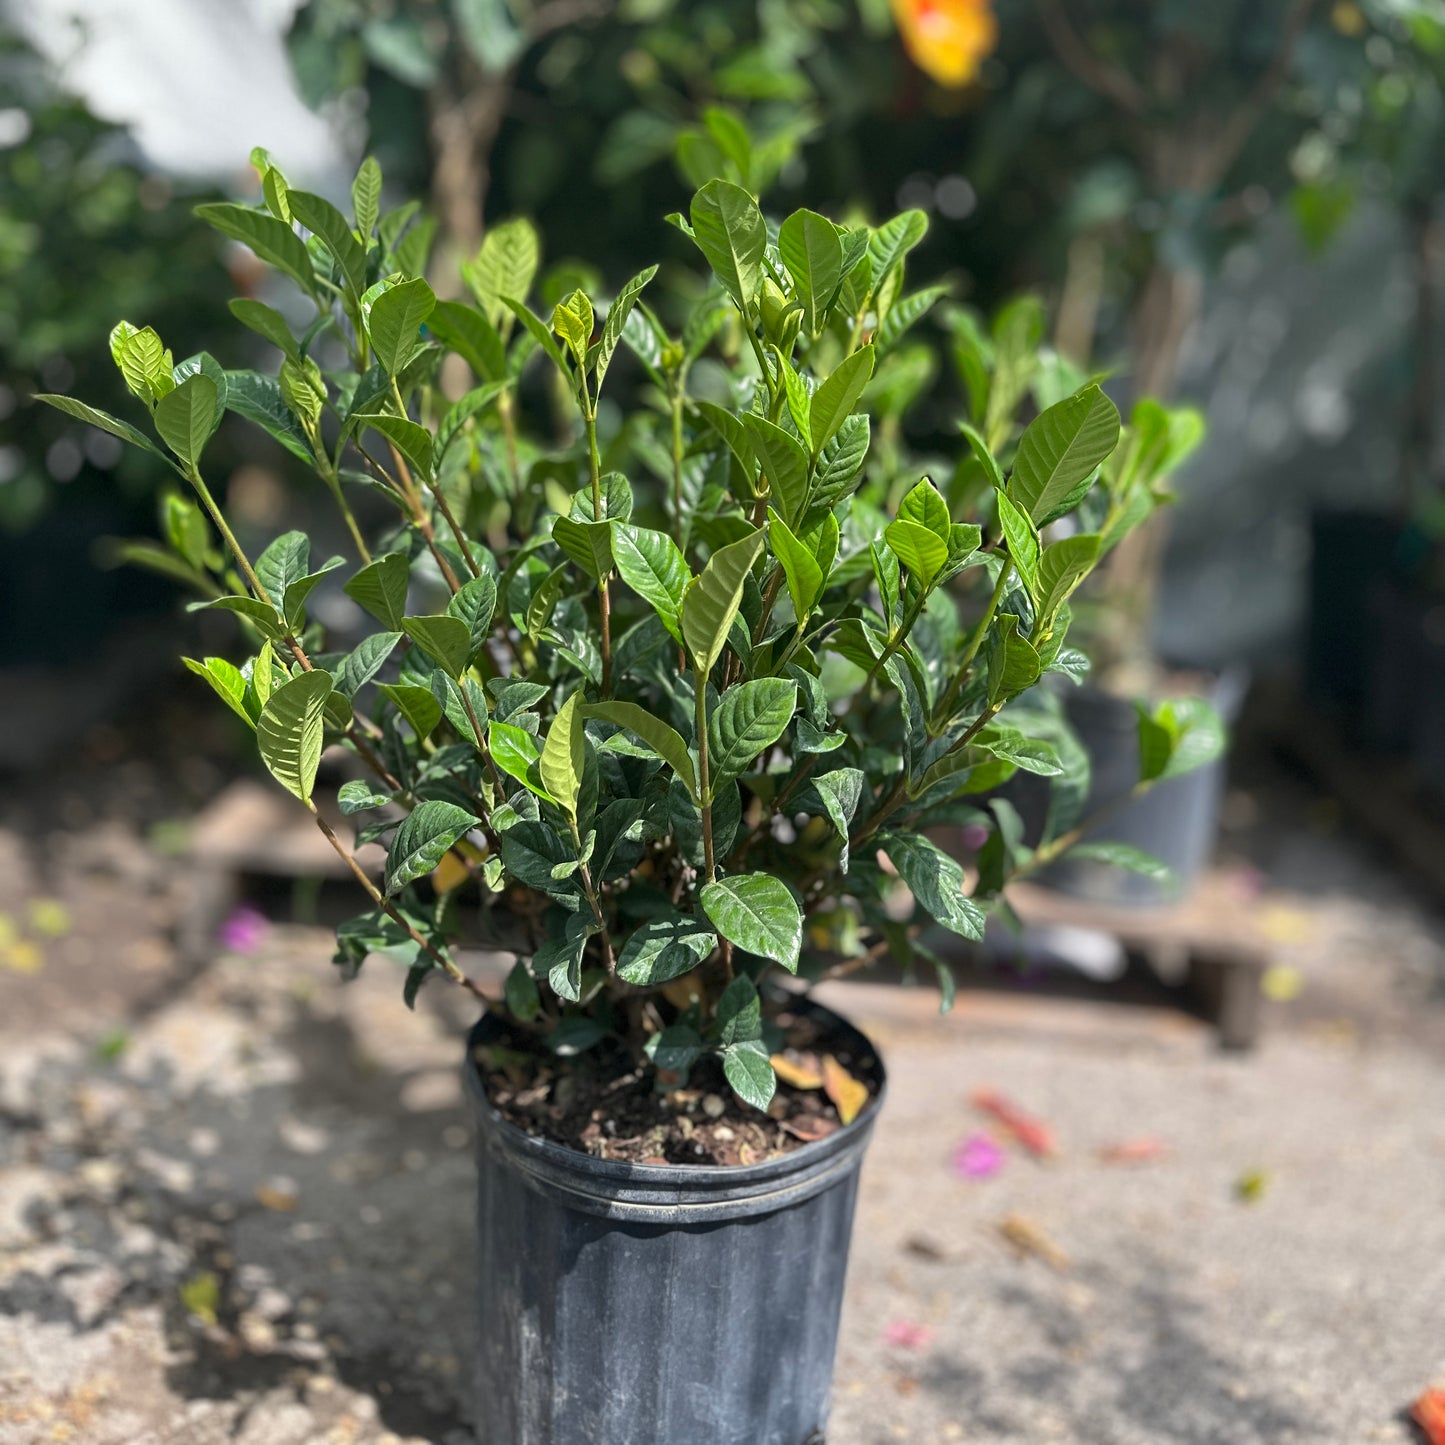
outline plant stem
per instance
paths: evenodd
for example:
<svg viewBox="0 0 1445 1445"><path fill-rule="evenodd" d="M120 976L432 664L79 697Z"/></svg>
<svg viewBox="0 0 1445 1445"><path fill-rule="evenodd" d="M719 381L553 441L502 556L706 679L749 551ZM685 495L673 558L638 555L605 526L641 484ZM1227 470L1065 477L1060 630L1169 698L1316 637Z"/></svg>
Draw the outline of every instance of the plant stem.
<svg viewBox="0 0 1445 1445"><path fill-rule="evenodd" d="M1137 800L1150 790L1154 780L1141 780L1124 792L1111 799L1076 826L1035 850L1031 858L1010 876L1009 883L1024 879L1055 860L1129 804Z"/></svg>
<svg viewBox="0 0 1445 1445"><path fill-rule="evenodd" d="M481 575L479 567L472 557L463 530L451 510L436 480L429 476L423 479L435 502L451 529L454 539L474 579ZM392 392L401 416L406 418L407 412L397 382L392 378ZM394 460L402 473L407 474L406 463L393 444L391 448ZM452 591L456 592L459 588L453 584ZM411 481L408 473L405 480ZM417 501L419 510L420 500L418 496Z"/></svg>
<svg viewBox="0 0 1445 1445"><path fill-rule="evenodd" d="M683 396L681 378L675 379L671 402L671 451L673 471L673 507L675 536L679 549L684 548L683 503Z"/></svg>
<svg viewBox="0 0 1445 1445"><path fill-rule="evenodd" d="M321 831L377 906L406 932L450 977L489 1007L497 1008L498 1002L490 997L453 962L402 916L397 908L383 896L354 856L319 812L314 803L308 801L307 805Z"/></svg>
<svg viewBox="0 0 1445 1445"><path fill-rule="evenodd" d="M580 380L589 455L590 482L593 505L593 521L600 522L605 520L605 506L600 481L600 458L596 434L596 411L588 395L585 376ZM598 582L602 673L600 691L603 698L610 697L611 690L610 588L608 575L601 575Z"/></svg>
<svg viewBox="0 0 1445 1445"><path fill-rule="evenodd" d="M706 693L707 677L695 671L695 710L698 756L699 796L704 857L705 881L710 884L716 880L716 869L712 821L712 798L707 728Z"/></svg>
<svg viewBox="0 0 1445 1445"><path fill-rule="evenodd" d="M1005 591L1012 564L1010 560L1005 558L988 605L973 634L957 670L934 715L933 725L939 732L946 723L999 606Z"/></svg>

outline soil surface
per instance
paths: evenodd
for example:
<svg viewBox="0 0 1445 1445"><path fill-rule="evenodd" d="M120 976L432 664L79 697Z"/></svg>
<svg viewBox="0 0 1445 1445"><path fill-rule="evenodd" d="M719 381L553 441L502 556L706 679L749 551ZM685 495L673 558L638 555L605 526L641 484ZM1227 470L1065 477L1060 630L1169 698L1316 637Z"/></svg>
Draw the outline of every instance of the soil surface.
<svg viewBox="0 0 1445 1445"><path fill-rule="evenodd" d="M775 1096L765 1115L743 1104L732 1091L715 1056L698 1060L685 1086L659 1091L656 1071L634 1067L623 1053L599 1048L571 1059L534 1052L520 1036L507 1037L498 1048L480 1044L473 1052L489 1097L504 1118L528 1133L604 1159L654 1165L750 1165L778 1156L834 1134L844 1122L832 1093L848 1090L849 1081L866 1092L846 1102L850 1120L872 1104L878 1090L878 1060L869 1052L860 1056L853 1031L828 1026L828 1020L783 1006L768 1017L784 1036L780 1065L796 1082L780 1078ZM843 1081L826 1060L842 1068Z"/></svg>

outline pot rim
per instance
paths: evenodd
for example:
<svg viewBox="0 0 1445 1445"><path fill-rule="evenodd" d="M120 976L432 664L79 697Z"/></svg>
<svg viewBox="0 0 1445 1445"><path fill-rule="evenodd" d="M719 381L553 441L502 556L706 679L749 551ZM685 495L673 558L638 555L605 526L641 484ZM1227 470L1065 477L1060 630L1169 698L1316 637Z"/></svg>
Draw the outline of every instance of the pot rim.
<svg viewBox="0 0 1445 1445"><path fill-rule="evenodd" d="M485 1013L469 1033L464 1064L466 1084L479 1116L478 1145L523 1172L534 1186L586 1212L644 1223L701 1223L770 1212L810 1198L856 1170L886 1094L887 1074L878 1047L849 1021L801 992L785 994L789 1008L834 1019L864 1046L875 1061L876 1090L862 1114L824 1139L805 1143L787 1153L750 1165L641 1164L601 1159L561 1143L531 1135L499 1113L488 1097L473 1054L489 1020Z"/></svg>

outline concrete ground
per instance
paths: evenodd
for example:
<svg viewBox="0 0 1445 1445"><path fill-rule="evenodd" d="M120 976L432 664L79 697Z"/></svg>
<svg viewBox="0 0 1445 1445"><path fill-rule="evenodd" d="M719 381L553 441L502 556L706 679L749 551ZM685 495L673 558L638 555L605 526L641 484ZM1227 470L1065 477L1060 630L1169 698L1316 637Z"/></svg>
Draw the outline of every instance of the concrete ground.
<svg viewBox="0 0 1445 1445"><path fill-rule="evenodd" d="M1439 918L1303 802L1296 824L1243 851L1277 888L1260 904L1284 965L1259 1052L1223 1057L1205 1026L1168 1007L1061 998L1039 987L967 993L943 1020L930 993L874 983L831 985L829 993L882 1047L892 1079L862 1183L829 1444L1064 1441L1100 1445L1410 1442L1407 1405L1445 1370L1445 939ZM0 1445L69 1440L87 1445L308 1445L405 1440L460 1445L469 1440L473 1165L457 1066L463 1005L439 987L410 1015L385 965L345 988L334 983L324 930L282 927L190 974L175 963L167 935L179 884L161 854L91 826L38 849L0 831L0 915L37 942L0 967ZM990 1128L970 1099L978 1088L996 1089L1053 1127L1058 1155L1038 1162L1005 1141L997 1173L963 1178L952 1161L961 1142ZM1103 1156L1125 1142L1154 1156L1127 1164ZM35 899L54 896L69 917L35 914Z"/></svg>

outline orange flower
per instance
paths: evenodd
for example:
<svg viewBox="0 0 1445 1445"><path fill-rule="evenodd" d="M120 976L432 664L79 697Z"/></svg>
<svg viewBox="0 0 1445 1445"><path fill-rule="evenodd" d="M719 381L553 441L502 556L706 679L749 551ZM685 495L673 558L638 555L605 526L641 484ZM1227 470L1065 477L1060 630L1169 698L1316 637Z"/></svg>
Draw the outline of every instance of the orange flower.
<svg viewBox="0 0 1445 1445"><path fill-rule="evenodd" d="M915 64L940 84L951 87L963 87L973 79L981 61L994 49L997 39L997 23L988 0L892 0L892 9L907 51Z"/></svg>

